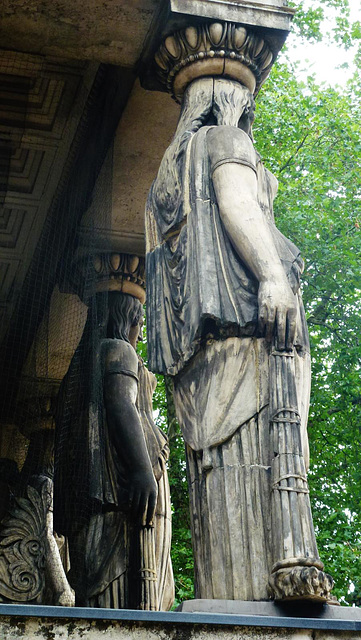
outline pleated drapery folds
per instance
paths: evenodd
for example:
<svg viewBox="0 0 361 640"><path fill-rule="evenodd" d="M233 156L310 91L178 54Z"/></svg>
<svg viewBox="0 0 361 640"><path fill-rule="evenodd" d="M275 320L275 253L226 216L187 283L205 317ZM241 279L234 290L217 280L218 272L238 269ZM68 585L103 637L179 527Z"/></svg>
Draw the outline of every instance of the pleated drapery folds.
<svg viewBox="0 0 361 640"><path fill-rule="evenodd" d="M271 499L274 477L275 454L270 418L269 372L272 347L263 338L230 338L222 342L213 341L196 355L190 367L174 379L174 398L186 443L187 464L194 544L196 597L221 599L260 600L269 598L268 579L274 564L281 558L278 546L283 529L272 531L272 504ZM303 419L299 426L301 449L298 453L305 469L308 459L308 449L306 429L309 397L310 359L308 352L295 353L293 371L298 400ZM251 385L244 384L239 370L245 370L251 378ZM188 384L192 375L193 385ZM226 372L222 362L227 363Z"/></svg>

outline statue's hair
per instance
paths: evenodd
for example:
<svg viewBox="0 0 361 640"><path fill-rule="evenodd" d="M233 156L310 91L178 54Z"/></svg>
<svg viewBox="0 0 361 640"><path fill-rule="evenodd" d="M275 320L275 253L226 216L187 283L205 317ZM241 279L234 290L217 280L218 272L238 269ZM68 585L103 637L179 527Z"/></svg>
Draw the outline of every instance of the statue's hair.
<svg viewBox="0 0 361 640"><path fill-rule="evenodd" d="M196 132L202 126L206 124L212 112L213 101L214 81L212 77L194 80L187 88L182 99L181 112L174 138L175 141L180 138L184 133L188 134Z"/></svg>
<svg viewBox="0 0 361 640"><path fill-rule="evenodd" d="M182 198L182 180L181 169L189 138L203 126L211 124L233 126L237 127L240 120L250 109L254 102L251 92L238 82L230 79L208 77L206 78L198 78L188 85L183 96L181 112L174 138L163 156L153 194L163 218L167 220L169 210L171 219Z"/></svg>
<svg viewBox="0 0 361 640"><path fill-rule="evenodd" d="M97 339L107 338L117 338L129 342L129 332L131 327L137 325L141 320L143 316L143 308L139 299L129 294L126 294L119 291L105 291L97 293L88 311L88 316L86 328L83 337L88 333L91 335L95 327L97 327Z"/></svg>
<svg viewBox="0 0 361 640"><path fill-rule="evenodd" d="M194 81L188 86L183 97L181 114L179 120L175 136L175 139L185 132L195 132L202 126L209 123L210 118L214 117L214 124L233 126L237 127L240 119L254 104L253 96L247 87L233 80L224 78L213 78L201 78Z"/></svg>
<svg viewBox="0 0 361 640"><path fill-rule="evenodd" d="M225 125L237 127L242 116L246 115L255 104L253 96L249 90L244 86L237 82L221 78L214 80L213 105L213 111L218 125Z"/></svg>
<svg viewBox="0 0 361 640"><path fill-rule="evenodd" d="M107 337L120 339L129 342L129 332L131 327L138 325L143 316L143 308L141 302L133 296L117 291L112 291L108 293L108 312L107 333Z"/></svg>

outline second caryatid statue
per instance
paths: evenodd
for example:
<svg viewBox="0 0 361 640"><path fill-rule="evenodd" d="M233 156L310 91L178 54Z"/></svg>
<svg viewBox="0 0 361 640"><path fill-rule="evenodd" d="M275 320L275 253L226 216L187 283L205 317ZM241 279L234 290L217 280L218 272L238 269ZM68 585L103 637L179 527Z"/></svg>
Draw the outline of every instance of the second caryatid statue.
<svg viewBox="0 0 361 640"><path fill-rule="evenodd" d="M135 351L143 322L144 284L144 257L106 252L94 255L90 252L78 266L81 275L89 281L88 293L82 295L89 307L84 332L59 391L57 415L54 490L54 518L56 530L68 539L70 562L69 582L75 593L75 605L89 607L154 610L171 608L174 597L173 577L170 556L171 528L171 507L166 465L168 457L168 444L165 436L153 421L152 398L156 383L155 376L149 372Z"/></svg>
<svg viewBox="0 0 361 640"><path fill-rule="evenodd" d="M227 23L213 23L190 27L167 38L156 55L160 76L182 108L175 135L163 158L147 202L147 320L150 369L173 377L175 407L186 445L195 569L195 590L196 598L254 600L310 599L329 602L333 582L320 561L314 533L307 480L308 455L307 422L310 388L310 358L308 332L299 288L303 265L299 249L275 227L272 204L277 192L277 180L264 166L253 144L251 128L255 111L254 96L272 66L272 54L266 42L255 32Z"/></svg>

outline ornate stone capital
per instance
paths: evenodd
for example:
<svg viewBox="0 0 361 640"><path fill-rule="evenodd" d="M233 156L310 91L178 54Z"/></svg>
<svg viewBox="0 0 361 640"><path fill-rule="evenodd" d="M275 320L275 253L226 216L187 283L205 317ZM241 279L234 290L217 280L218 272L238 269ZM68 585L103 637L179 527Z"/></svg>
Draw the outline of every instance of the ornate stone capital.
<svg viewBox="0 0 361 640"><path fill-rule="evenodd" d="M139 256L115 252L101 252L94 254L80 257L74 261L74 269L72 277L72 282L74 289L84 301L97 292L106 291L120 291L131 295L139 299L143 305L145 301L145 259Z"/></svg>
<svg viewBox="0 0 361 640"><path fill-rule="evenodd" d="M132 295L140 300L143 305L145 301L145 260L135 255L131 255L118 253L103 253L94 256L93 264L96 275L96 291L120 291Z"/></svg>
<svg viewBox="0 0 361 640"><path fill-rule="evenodd" d="M155 58L158 69L158 78L176 100L180 102L185 89L190 82L199 77L210 76L216 76L234 79L244 85L253 93L257 93L261 85L269 74L274 58L271 47L265 39L255 31L240 25L227 22L213 22L200 24L177 31L164 40L156 53Z"/></svg>

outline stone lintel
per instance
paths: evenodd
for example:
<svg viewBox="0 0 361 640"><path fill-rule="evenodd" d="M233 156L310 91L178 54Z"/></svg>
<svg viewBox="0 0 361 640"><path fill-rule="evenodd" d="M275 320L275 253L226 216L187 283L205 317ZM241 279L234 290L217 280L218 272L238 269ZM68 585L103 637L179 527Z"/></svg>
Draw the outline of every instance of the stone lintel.
<svg viewBox="0 0 361 640"><path fill-rule="evenodd" d="M80 244L77 255L85 255L89 253L96 254L102 252L109 252L130 254L134 254L140 256L145 256L145 241L143 228L137 232L110 229L106 227L99 226L95 226L88 230L84 228L80 230Z"/></svg>
<svg viewBox="0 0 361 640"><path fill-rule="evenodd" d="M183 14L216 20L222 20L254 26L280 30L288 32L295 9L287 6L285 1L279 0L210 0L170 0L171 11L175 14Z"/></svg>
<svg viewBox="0 0 361 640"><path fill-rule="evenodd" d="M43 0L39 2L35 0L3 0L0 4L0 30L1 46L7 49L71 59L92 60L129 68L133 68L141 53L144 41L154 15L165 0L108 0L104 2L97 0Z"/></svg>

